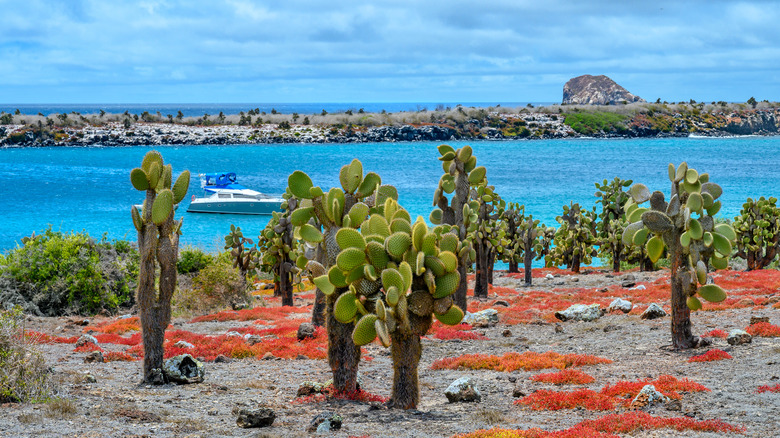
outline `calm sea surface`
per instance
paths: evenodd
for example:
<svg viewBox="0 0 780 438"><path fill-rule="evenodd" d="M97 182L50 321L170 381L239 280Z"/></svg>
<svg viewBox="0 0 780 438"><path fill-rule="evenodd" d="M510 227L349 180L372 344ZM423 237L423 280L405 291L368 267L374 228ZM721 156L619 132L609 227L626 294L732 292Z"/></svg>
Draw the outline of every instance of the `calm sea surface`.
<svg viewBox="0 0 780 438"><path fill-rule="evenodd" d="M780 137L711 138L471 142L479 164L487 167L489 181L506 200L525 204L527 211L551 225L563 206L573 200L591 208L596 201L594 182L619 177L645 183L653 190L660 189L668 194L667 164L684 161L701 172L706 172L724 188L722 217L734 217L747 197L780 195ZM52 147L47 148L0 149L0 183L7 195L1 207L0 249L5 251L16 246L22 237L51 226L55 231L86 230L90 235L136 240L129 207L143 198L130 186L129 171L139 165L148 147L96 147L84 148ZM398 188L401 203L413 216L422 215L427 219L431 206L433 192L442 173L435 142L314 145L206 146L174 146L158 148L177 174L186 168L193 172L235 171L245 186L270 194L279 194L285 189L288 174L297 169L305 170L323 190L338 185L338 170L356 157L363 162L364 170L378 172L383 181ZM189 192L176 215L184 217L182 242L214 252L221 250L222 240L232 223L241 226L247 236L257 237L268 217L185 213L191 195L200 195L199 181L193 177ZM455 148L467 143L451 142Z"/></svg>

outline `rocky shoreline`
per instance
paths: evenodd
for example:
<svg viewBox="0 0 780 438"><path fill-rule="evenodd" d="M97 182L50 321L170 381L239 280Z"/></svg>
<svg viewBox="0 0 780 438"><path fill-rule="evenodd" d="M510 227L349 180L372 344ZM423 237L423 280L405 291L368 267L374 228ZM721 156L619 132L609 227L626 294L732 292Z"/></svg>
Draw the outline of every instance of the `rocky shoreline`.
<svg viewBox="0 0 780 438"><path fill-rule="evenodd" d="M286 122L248 125L230 124L201 125L193 123L137 122L127 118L122 122L85 123L80 126L47 126L40 123L0 125L0 147L70 146L199 145L294 143L351 143L419 141L549 139L687 137L691 136L718 137L753 135L771 136L780 134L780 109L775 108L738 110L718 112L686 111L660 113L648 105L649 110L637 112L632 116L624 116L620 123L600 129L593 117L611 113L600 111L585 111L576 108L570 113L554 112L535 111L508 113L483 111L480 117L469 117L456 125L438 122L371 126L348 124L293 124ZM572 124L572 114L592 123L595 127Z"/></svg>

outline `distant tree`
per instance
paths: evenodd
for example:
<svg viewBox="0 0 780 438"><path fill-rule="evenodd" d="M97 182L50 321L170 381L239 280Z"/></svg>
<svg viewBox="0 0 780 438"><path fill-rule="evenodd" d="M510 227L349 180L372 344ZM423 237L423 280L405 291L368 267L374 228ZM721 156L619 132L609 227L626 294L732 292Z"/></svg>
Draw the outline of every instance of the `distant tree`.
<svg viewBox="0 0 780 438"><path fill-rule="evenodd" d="M178 110L180 111L177 111L176 119L180 121L184 118L182 111Z"/></svg>
<svg viewBox="0 0 780 438"><path fill-rule="evenodd" d="M141 117L142 121L146 122L150 122L151 120L151 116L149 112L147 111L143 111Z"/></svg>
<svg viewBox="0 0 780 438"><path fill-rule="evenodd" d="M660 96L659 99L658 97L655 103L657 104L660 104L661 102Z"/></svg>
<svg viewBox="0 0 780 438"><path fill-rule="evenodd" d="M223 112L221 110L220 113L218 115L218 121L220 124L224 124L226 118Z"/></svg>
<svg viewBox="0 0 780 438"><path fill-rule="evenodd" d="M757 101L754 97L751 96L747 101L747 103L751 105L754 108L756 108L758 102Z"/></svg>
<svg viewBox="0 0 780 438"><path fill-rule="evenodd" d="M99 115L100 113L100 118L103 118L105 116L106 112L102 109L101 108Z"/></svg>
<svg viewBox="0 0 780 438"><path fill-rule="evenodd" d="M169 123L173 124L174 123L173 120L173 115L169 114L167 114L167 116Z"/></svg>
<svg viewBox="0 0 780 438"><path fill-rule="evenodd" d="M304 125L308 125L310 124L310 120L309 120L308 116L305 116L303 122Z"/></svg>
<svg viewBox="0 0 780 438"><path fill-rule="evenodd" d="M21 113L19 109L17 108L14 113L16 115L21 115Z"/></svg>
<svg viewBox="0 0 780 438"><path fill-rule="evenodd" d="M273 109L272 107L271 114L275 114L273 115L277 114L277 109L276 111L274 107Z"/></svg>
<svg viewBox="0 0 780 438"><path fill-rule="evenodd" d="M360 108L358 112L360 114L364 114L365 112L363 108Z"/></svg>
<svg viewBox="0 0 780 438"><path fill-rule="evenodd" d="M328 113L324 108L321 113L322 116L326 116Z"/></svg>
<svg viewBox="0 0 780 438"><path fill-rule="evenodd" d="M351 109L350 109L346 111L345 110L345 114L350 115L350 116L354 114L353 113Z"/></svg>
<svg viewBox="0 0 780 438"><path fill-rule="evenodd" d="M68 119L68 115L65 113L61 113L63 114L58 114L57 117L61 122L63 125L67 123Z"/></svg>
<svg viewBox="0 0 780 438"><path fill-rule="evenodd" d="M279 129L286 129L284 130L290 129L291 126L290 125L288 121L283 121L278 125Z"/></svg>
<svg viewBox="0 0 780 438"><path fill-rule="evenodd" d="M293 122L297 122L298 118L299 118L299 114L298 113L294 113L293 112L292 117Z"/></svg>

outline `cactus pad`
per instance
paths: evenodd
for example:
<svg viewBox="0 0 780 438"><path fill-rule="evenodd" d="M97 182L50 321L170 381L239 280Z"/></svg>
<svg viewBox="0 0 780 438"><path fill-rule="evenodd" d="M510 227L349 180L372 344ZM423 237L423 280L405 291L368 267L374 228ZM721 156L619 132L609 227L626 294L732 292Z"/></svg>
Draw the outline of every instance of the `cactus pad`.
<svg viewBox="0 0 780 438"><path fill-rule="evenodd" d="M691 218L688 223L688 231L690 235L691 239L698 240L702 238L703 234L703 229L700 223L697 219Z"/></svg>
<svg viewBox="0 0 780 438"><path fill-rule="evenodd" d="M328 274L328 281L336 287L346 287L347 285L346 278L343 272L339 268L338 266L333 266L329 269Z"/></svg>
<svg viewBox="0 0 780 438"><path fill-rule="evenodd" d="M329 280L327 275L320 275L322 276L314 277L313 281L316 287L326 295L330 295L334 292L335 288L333 284Z"/></svg>
<svg viewBox="0 0 780 438"><path fill-rule="evenodd" d="M366 245L368 255L368 259L371 264L379 271L384 270L387 266L389 259L382 244L375 241L369 241Z"/></svg>
<svg viewBox="0 0 780 438"><path fill-rule="evenodd" d="M359 202L353 205L350 209L348 213L352 224L356 227L363 223L368 216L369 212L369 207L365 203Z"/></svg>
<svg viewBox="0 0 780 438"><path fill-rule="evenodd" d="M148 175L151 168L152 163L156 163L161 169L163 165L163 159L161 154L157 150L153 150L148 152L143 158L141 167Z"/></svg>
<svg viewBox="0 0 780 438"><path fill-rule="evenodd" d="M456 270L458 265L458 261L456 256L453 252L447 251L443 251L439 253L438 257L443 264L446 272L452 272Z"/></svg>
<svg viewBox="0 0 780 438"><path fill-rule="evenodd" d="M134 226L135 227L137 231L141 231L143 227L143 220L142 220L137 208L133 205L131 208L131 214Z"/></svg>
<svg viewBox="0 0 780 438"><path fill-rule="evenodd" d="M310 178L306 173L296 169L288 178L288 186L292 194L298 198L305 199L311 199L311 194L310 190L314 186Z"/></svg>
<svg viewBox="0 0 780 438"><path fill-rule="evenodd" d="M143 191L147 190L149 187L149 181L146 173L143 169L139 168L134 168L130 174L131 183L136 190Z"/></svg>
<svg viewBox="0 0 780 438"><path fill-rule="evenodd" d="M342 167L339 176L342 187L346 193L353 193L358 187L362 179L362 173L363 171L362 164L359 160L355 159L349 164Z"/></svg>
<svg viewBox="0 0 780 438"><path fill-rule="evenodd" d="M334 317L339 321L346 324L352 321L358 312L355 293L350 291L342 294L338 297L334 306Z"/></svg>
<svg viewBox="0 0 780 438"><path fill-rule="evenodd" d="M300 234L301 238L307 242L314 243L318 243L323 240L323 236L321 232L315 227L307 223L302 225L299 229Z"/></svg>
<svg viewBox="0 0 780 438"><path fill-rule="evenodd" d="M391 235L386 239L385 244L386 249L389 254L397 259L400 259L406 251L410 248L411 244L411 238L409 234L401 232L396 232Z"/></svg>
<svg viewBox="0 0 780 438"><path fill-rule="evenodd" d="M486 173L486 169L483 165L475 168L470 172L468 176L468 180L470 184L475 185L479 184L485 177Z"/></svg>
<svg viewBox="0 0 780 438"><path fill-rule="evenodd" d="M442 235L439 243L439 247L442 252L446 251L450 252L454 254L458 251L459 240L457 236L453 233L447 233Z"/></svg>
<svg viewBox="0 0 780 438"><path fill-rule="evenodd" d="M426 256L424 259L424 264L426 268L431 270L435 276L439 277L444 275L447 272L452 272L447 270L445 265L442 260L438 257L434 256Z"/></svg>
<svg viewBox="0 0 780 438"><path fill-rule="evenodd" d="M725 257L729 257L731 254L732 246L730 242L727 238L722 235L718 233L713 233L713 246L715 250Z"/></svg>
<svg viewBox="0 0 780 438"><path fill-rule="evenodd" d="M382 271L381 276L383 288L387 291L389 288L394 287L400 292L405 292L405 285L404 280L400 272L395 269L389 268Z"/></svg>
<svg viewBox="0 0 780 438"><path fill-rule="evenodd" d="M710 302L720 302L726 299L726 294L724 290L719 286L714 284L709 284L703 286L699 288L698 293L701 297Z"/></svg>
<svg viewBox="0 0 780 438"><path fill-rule="evenodd" d="M398 270L402 277L403 281L403 285L402 291L408 291L411 287L413 280L413 275L411 267L408 263L404 261L398 266Z"/></svg>
<svg viewBox="0 0 780 438"><path fill-rule="evenodd" d="M433 299L428 291L422 290L416 290L407 297L408 305L408 310L417 315L423 317L431 315L433 312Z"/></svg>
<svg viewBox="0 0 780 438"><path fill-rule="evenodd" d="M393 307L395 307L396 306L398 302L400 297L399 290L394 286L390 286L392 287L386 288L386 299L389 305Z"/></svg>
<svg viewBox="0 0 780 438"><path fill-rule="evenodd" d="M640 204L650 199L651 194L648 188L644 184L638 183L632 186L629 190L629 193L633 199L635 203Z"/></svg>
<svg viewBox="0 0 780 438"><path fill-rule="evenodd" d="M361 199L372 195L381 184L381 179L379 175L373 172L368 172L364 177L356 192L356 196Z"/></svg>
<svg viewBox="0 0 780 438"><path fill-rule="evenodd" d="M294 210L290 216L290 221L294 227L300 227L307 223L311 218L314 213L314 207L307 207Z"/></svg>
<svg viewBox="0 0 780 438"><path fill-rule="evenodd" d="M385 321L381 319L377 319L374 323L374 326L377 336L384 347L389 347L391 342L389 334L389 330L387 325Z"/></svg>
<svg viewBox="0 0 780 438"><path fill-rule="evenodd" d="M340 270L345 272L349 272L363 264L366 258L365 252L358 248L345 248L337 255L336 262Z"/></svg>
<svg viewBox="0 0 780 438"><path fill-rule="evenodd" d="M693 296L689 296L686 300L686 304L689 309L693 311L699 310L702 308L702 304L700 300L697 297Z"/></svg>
<svg viewBox="0 0 780 438"><path fill-rule="evenodd" d="M356 248L362 251L366 249L366 242L363 236L356 230L352 228L342 228L338 230L336 236L336 240L340 248L344 249L351 248Z"/></svg>
<svg viewBox="0 0 780 438"><path fill-rule="evenodd" d="M663 253L664 246L664 242L659 236L654 236L646 242L646 246L647 254L650 259L655 264L660 258Z"/></svg>
<svg viewBox="0 0 780 438"><path fill-rule="evenodd" d="M436 287L433 293L433 298L442 298L450 295L455 292L458 287L460 279L460 274L456 271L445 274L444 276L436 278Z"/></svg>
<svg viewBox="0 0 780 438"><path fill-rule="evenodd" d="M720 234L728 240L731 241L735 241L737 237L736 233L730 225L726 224L718 224L714 226L714 231Z"/></svg>
<svg viewBox="0 0 780 438"><path fill-rule="evenodd" d="M173 212L173 198L174 200L173 192L169 189L165 189L157 195L152 207L152 221L157 225L162 225Z"/></svg>
<svg viewBox="0 0 780 438"><path fill-rule="evenodd" d="M376 315L370 314L366 314L359 320L355 326L352 337L356 346L361 346L369 344L376 338L377 334L375 326L375 323L378 319Z"/></svg>
<svg viewBox="0 0 780 438"><path fill-rule="evenodd" d="M390 228L392 233L399 232L403 232L407 234L412 234L412 228L408 220L401 218L395 218L391 223Z"/></svg>
<svg viewBox="0 0 780 438"><path fill-rule="evenodd" d="M702 183L701 189L702 193L707 193L711 195L713 199L718 199L722 194L722 188L717 184L709 182Z"/></svg>
<svg viewBox="0 0 780 438"><path fill-rule="evenodd" d="M174 196L174 204L177 204L183 200L187 193L189 187L190 179L190 174L189 170L184 170L179 176L173 186L172 189Z"/></svg>
<svg viewBox="0 0 780 438"><path fill-rule="evenodd" d="M434 313L435 318L441 322L446 325L455 325L459 324L462 320L464 315L463 311L459 307L452 305L446 313L442 314Z"/></svg>
<svg viewBox="0 0 780 438"><path fill-rule="evenodd" d="M671 230L673 226L673 222L666 214L653 210L649 210L641 214L642 223L651 231L655 233L663 233Z"/></svg>

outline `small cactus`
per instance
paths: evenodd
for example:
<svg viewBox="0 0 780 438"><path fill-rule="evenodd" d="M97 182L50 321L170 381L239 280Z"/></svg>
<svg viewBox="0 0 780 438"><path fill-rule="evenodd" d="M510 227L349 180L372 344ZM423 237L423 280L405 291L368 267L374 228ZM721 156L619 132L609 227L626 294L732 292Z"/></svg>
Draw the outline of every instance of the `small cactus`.
<svg viewBox="0 0 780 438"><path fill-rule="evenodd" d="M671 326L673 346L678 349L694 348L707 342L691 334L690 312L703 307L699 297L712 302L724 301L727 292L711 282L708 273L708 259L714 268L723 269L727 267L736 235L732 227L727 224L715 224L713 217L720 209L721 203L718 199L722 192L721 187L709 181L709 174L700 174L683 162L678 168L670 163L668 171L671 184L671 199L667 202L661 191L650 192L644 184L634 184L629 191L631 197L625 207L629 220L637 220L627 226L623 238L646 246L648 255L654 263L659 259L666 247L670 259L672 322ZM640 206L648 200L650 204L649 208Z"/></svg>
<svg viewBox="0 0 780 438"><path fill-rule="evenodd" d="M596 252L594 245L596 244L595 211L584 210L578 203L571 203L570 206L563 206L564 214L555 218L561 225L555 233L554 246L546 260L548 266L564 265L574 273L579 273L582 264L590 264Z"/></svg>
<svg viewBox="0 0 780 438"><path fill-rule="evenodd" d="M634 182L630 180L623 180L616 177L610 182L605 179L602 183L594 183L598 191L594 194L598 199L597 203L601 204L600 222L598 228L599 253L600 257L612 260L613 272L620 272L620 262L626 260L630 251L622 242L622 233L626 224L624 206L629 197L628 193L623 191L623 187L628 187Z"/></svg>
<svg viewBox="0 0 780 438"><path fill-rule="evenodd" d="M502 219L506 224L506 239L507 243L501 257L509 264L509 272L519 272L518 265L521 260L524 265L524 279L527 286L532 285L532 261L537 261L548 254L555 234L555 228L547 227L538 220L533 219L532 215L525 216L525 207L516 203L510 203L502 213Z"/></svg>
<svg viewBox="0 0 780 438"><path fill-rule="evenodd" d="M130 173L130 182L135 189L146 193L141 212L135 206L131 207L131 217L138 234L138 243L140 259L137 298L144 350L144 383L163 383L166 378L162 375L164 334L171 317L171 300L176 287L179 237L181 233L182 219L175 221L174 216L175 207L186 195L189 186L190 174L188 170L183 171L172 185L172 166L164 164L161 154L156 151L150 151L145 155L140 168L134 168ZM154 276L159 268L159 282Z"/></svg>
<svg viewBox="0 0 780 438"><path fill-rule="evenodd" d="M230 233L225 236L225 241L224 250L230 250L230 255L233 262L233 267L238 269L241 276L246 285L248 273L256 268L257 249L253 246L254 242L252 239L244 237L240 227L231 224L230 229Z"/></svg>
<svg viewBox="0 0 780 438"><path fill-rule="evenodd" d="M492 273L496 257L500 254L509 243L506 239L506 222L501 219L503 211L506 207L506 203L494 190L494 186L488 186L486 181L472 190L472 197L474 201L478 216L476 229L469 234L469 239L475 249L476 261L476 267L474 293L474 297L488 297L488 284L492 284Z"/></svg>
<svg viewBox="0 0 780 438"><path fill-rule="evenodd" d="M293 288L295 284L299 284L301 269L305 268L307 260L301 253L302 249L299 244L299 240L294 238L292 218L299 203L298 199L293 197L289 191L283 195L285 200L282 204L283 212L274 212L269 222L258 237L257 251L261 254L257 262L263 271L272 273L274 280L274 294L282 297L282 306L293 306Z"/></svg>
<svg viewBox="0 0 780 438"><path fill-rule="evenodd" d="M774 196L767 199L762 197L757 200L748 198L738 216L734 218L733 227L737 234L735 255L747 261L747 270L763 269L774 261L780 248L780 210L776 205L777 200Z"/></svg>

